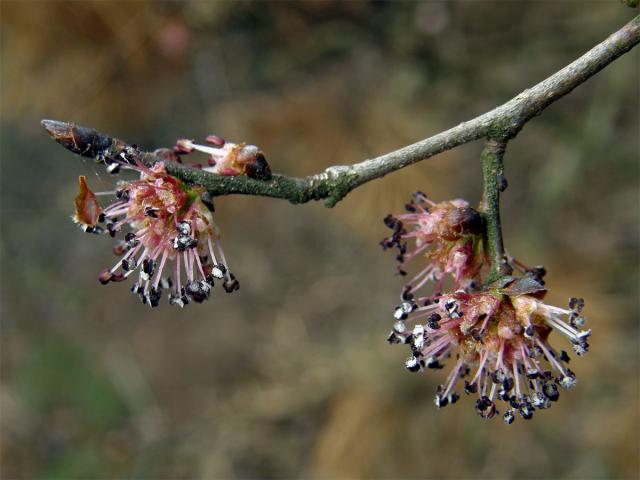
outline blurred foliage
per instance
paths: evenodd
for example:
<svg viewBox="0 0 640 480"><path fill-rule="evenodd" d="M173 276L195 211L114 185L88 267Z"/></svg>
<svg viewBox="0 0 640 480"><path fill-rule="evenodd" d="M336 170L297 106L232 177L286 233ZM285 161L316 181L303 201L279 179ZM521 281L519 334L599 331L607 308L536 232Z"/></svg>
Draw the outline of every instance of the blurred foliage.
<svg viewBox="0 0 640 480"><path fill-rule="evenodd" d="M87 174L96 189L108 189L113 180L90 162L81 162L51 142L38 125L41 117L79 122L149 148L169 146L180 136L202 139L208 132L262 146L275 171L307 175L332 164L350 163L408 144L484 112L561 68L630 19L631 12L618 2L126 2L0 2L1 67L2 349L0 412L1 478L638 478L639 425L638 336L639 69L637 52L626 55L532 121L508 147L506 165L509 184L503 208L507 247L525 262L547 265L550 302L563 305L570 295L584 295L593 336L592 353L571 363L580 384L553 409L507 427L499 420L482 422L468 399L438 412L431 402L441 374L416 376L403 371L404 352L384 343L401 281L393 275L393 259L379 251L378 240L386 234L380 218L401 208L411 191L422 189L436 199L463 197L476 202L480 193L479 144L470 144L362 187L331 211L316 205L294 206L272 199L231 197L218 199L216 217L223 230L225 250L243 286L240 291L182 311L164 306L152 311L137 302L123 285L99 286L95 277L102 266L111 263L109 238L85 237L69 220L78 174Z"/></svg>

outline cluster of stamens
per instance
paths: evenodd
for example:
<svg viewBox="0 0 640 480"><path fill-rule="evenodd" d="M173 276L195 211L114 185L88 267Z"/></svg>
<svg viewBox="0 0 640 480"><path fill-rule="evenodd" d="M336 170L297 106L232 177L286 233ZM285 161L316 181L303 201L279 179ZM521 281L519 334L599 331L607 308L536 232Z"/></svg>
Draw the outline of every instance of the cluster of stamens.
<svg viewBox="0 0 640 480"><path fill-rule="evenodd" d="M169 290L169 303L182 307L191 301L199 303L209 298L215 281L220 281L225 292L233 292L239 288L239 282L228 269L228 265L220 244L219 230L212 217L213 206L212 200L203 189L189 186L167 173L162 163L157 163L150 169L139 163L132 164L124 160L118 165L140 172L140 180L119 183L115 192L104 192L115 195L115 201L106 208L101 208L94 193L87 187L85 177L80 177L80 192L76 199L76 215L72 218L87 232L99 234L108 233L113 237L127 225L131 230L114 247L114 253L122 257L110 268L103 269L98 280L103 284L122 281L137 271L139 277L130 290L135 294L139 294L142 302L153 307L158 306L163 290Z"/></svg>
<svg viewBox="0 0 640 480"><path fill-rule="evenodd" d="M559 397L559 387L568 390L576 384L575 374L565 365L571 360L565 351L556 351L548 342L549 332L556 330L568 337L579 356L587 352L590 330L580 332L570 325L572 320L585 321L580 312L583 304L582 300L572 299L570 310L547 306L532 295L512 297L498 292L488 293L468 293L462 291L427 299L403 302L394 312L395 324L388 338L389 343L409 345L411 352L405 363L406 369L415 373L424 369L441 369L446 361L455 356L455 364L445 381L436 388L435 404L440 407L455 403L460 397L455 387L462 381L464 394L477 394L476 410L483 418L490 418L499 413L495 401L506 402L503 418L506 423L513 423L516 411L525 419L531 419L534 411L549 408ZM568 321L563 321L562 316L568 317Z"/></svg>
<svg viewBox="0 0 640 480"><path fill-rule="evenodd" d="M382 240L381 244L385 250L391 248L397 248L398 273L403 276L407 275L407 264L412 260L418 258L426 259L426 265L410 280L406 283L405 291L409 293L419 289L431 281L436 282L436 291L441 291L446 274L452 274L456 288L466 288L478 282L480 271L484 258L482 248L482 218L466 201L459 199L438 204L430 200L421 191L413 195L413 200L405 206L407 213L394 216L388 215L384 220L385 225L393 231L392 235Z"/></svg>
<svg viewBox="0 0 640 480"><path fill-rule="evenodd" d="M460 200L437 204L428 200L423 194L416 194L414 202L407 205L408 214L385 218L385 224L395 232L382 242L384 248L398 247L399 272L403 274L406 261L422 257L428 264L401 291L401 304L394 309L394 326L388 337L389 344L406 344L411 350L404 367L411 372L444 368L444 364L453 358L455 362L445 381L436 388L435 404L438 408L458 402L461 392L477 396L475 407L480 417L491 418L498 414L498 402L504 402L503 419L509 425L518 414L525 419L532 418L534 411L546 409L559 399L561 389L568 390L576 384L576 376L567 365L570 359L566 351L554 349L549 342L550 332L555 331L568 338L576 355L586 354L591 330L581 330L585 322L582 299L572 298L566 310L542 303L544 267L529 268L516 261L521 277L504 277L502 283L480 286L480 273L484 260L477 220L466 203ZM456 286L455 293L442 293L442 281L450 273ZM471 248L470 254L457 262L458 268L449 268L459 248ZM435 281L435 290L428 294L417 292L430 281ZM414 250L407 254L409 240L414 240Z"/></svg>

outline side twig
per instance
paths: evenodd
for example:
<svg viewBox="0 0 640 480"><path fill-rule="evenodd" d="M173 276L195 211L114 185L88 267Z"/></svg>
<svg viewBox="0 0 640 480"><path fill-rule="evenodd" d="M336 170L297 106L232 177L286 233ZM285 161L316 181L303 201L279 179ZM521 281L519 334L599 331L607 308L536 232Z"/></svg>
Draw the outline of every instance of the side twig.
<svg viewBox="0 0 640 480"><path fill-rule="evenodd" d="M640 15L571 64L504 104L478 117L426 139L381 156L348 166L333 166L318 174L299 178L276 174L268 181L252 179L244 176L227 177L191 168L175 162L167 162L167 171L184 180L202 185L213 195L239 194L265 196L286 199L293 203L303 203L313 200L325 200L327 206L331 207L360 185L463 144L482 138L491 138L506 141L515 136L528 121L635 46L640 42ZM93 130L67 123L50 120L42 120L43 125L56 140L75 153L91 157L115 154L128 147L125 143ZM141 159L147 164L152 164L164 158L157 152L140 152Z"/></svg>

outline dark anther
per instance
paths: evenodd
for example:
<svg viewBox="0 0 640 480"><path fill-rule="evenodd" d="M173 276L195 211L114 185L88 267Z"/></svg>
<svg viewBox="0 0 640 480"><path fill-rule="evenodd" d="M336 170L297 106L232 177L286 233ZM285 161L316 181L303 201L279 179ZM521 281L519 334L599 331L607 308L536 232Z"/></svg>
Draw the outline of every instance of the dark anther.
<svg viewBox="0 0 640 480"><path fill-rule="evenodd" d="M272 173L270 167L263 153L259 151L255 156L254 161L246 164L245 168L245 172L248 177L253 178L259 180L263 180L267 181L272 179Z"/></svg>
<svg viewBox="0 0 640 480"><path fill-rule="evenodd" d="M435 403L438 408L442 408L448 405L449 401L446 397L442 397L441 395L437 394L435 398Z"/></svg>
<svg viewBox="0 0 640 480"><path fill-rule="evenodd" d="M506 424L512 424L515 418L513 411L514 410L509 409L504 413L503 417Z"/></svg>
<svg viewBox="0 0 640 480"><path fill-rule="evenodd" d="M396 218L394 217L390 214L388 214L383 220L384 223L388 228L393 229L397 222Z"/></svg>
<svg viewBox="0 0 640 480"><path fill-rule="evenodd" d="M104 285L108 283L112 280L112 274L109 269L105 269L100 272L100 273L98 277L99 282Z"/></svg>
<svg viewBox="0 0 640 480"><path fill-rule="evenodd" d="M438 359L436 359L432 357L431 357L427 360L426 364L427 368L432 369L441 369L445 366L441 364Z"/></svg>
<svg viewBox="0 0 640 480"><path fill-rule="evenodd" d="M498 391L498 398L503 401L508 402L510 397L509 392L503 389L502 389Z"/></svg>
<svg viewBox="0 0 640 480"><path fill-rule="evenodd" d="M470 333L473 339L477 342L483 343L483 334L477 329L475 328L471 330Z"/></svg>
<svg viewBox="0 0 640 480"><path fill-rule="evenodd" d="M138 245L140 241L139 240L135 234L131 232L129 232L125 235L124 239L130 249Z"/></svg>
<svg viewBox="0 0 640 480"><path fill-rule="evenodd" d="M206 300L208 295L208 291L203 290L200 283L196 281L193 281L186 284L186 293L191 299L197 303L201 303Z"/></svg>
<svg viewBox="0 0 640 480"><path fill-rule="evenodd" d="M185 221L179 221L181 222L177 222L176 228L180 234L185 235L190 235L191 231L191 225L189 222Z"/></svg>
<svg viewBox="0 0 640 480"><path fill-rule="evenodd" d="M402 343L401 339L398 337L394 331L391 331L388 337L387 338L387 342L390 344L398 344Z"/></svg>
<svg viewBox="0 0 640 480"><path fill-rule="evenodd" d="M546 397L550 400L554 402L558 400L559 398L559 393L556 384L550 382L543 384L543 392Z"/></svg>
<svg viewBox="0 0 640 480"><path fill-rule="evenodd" d="M230 293L239 289L239 282L231 272L230 274L230 279L224 281L222 285L225 291L225 292Z"/></svg>
<svg viewBox="0 0 640 480"><path fill-rule="evenodd" d="M472 394L477 392L478 387L476 383L469 383L469 382L465 380L464 385L464 390L466 394Z"/></svg>
<svg viewBox="0 0 640 480"><path fill-rule="evenodd" d="M113 273L111 276L111 281L116 282L120 282L124 280L125 279L125 275L123 273L119 272L120 273Z"/></svg>
<svg viewBox="0 0 640 480"><path fill-rule="evenodd" d="M394 317L398 320L406 320L408 317L408 315L402 307L398 306L394 311Z"/></svg>
<svg viewBox="0 0 640 480"><path fill-rule="evenodd" d="M149 293L149 303L151 307L157 307L161 298L162 292L160 289L151 288L151 289Z"/></svg>
<svg viewBox="0 0 640 480"><path fill-rule="evenodd" d="M569 308L574 311L579 312L584 308L584 300L585 299L572 297L569 302Z"/></svg>
<svg viewBox="0 0 640 480"><path fill-rule="evenodd" d="M150 207L146 207L144 210L145 217L146 216L153 218L157 218L157 215L158 209L157 209Z"/></svg>
<svg viewBox="0 0 640 480"><path fill-rule="evenodd" d="M523 402L520 406L519 411L520 415L526 420L530 420L532 418L533 414L533 408L530 403L526 402Z"/></svg>
<svg viewBox="0 0 640 480"><path fill-rule="evenodd" d="M411 293L411 287L409 286L405 286L402 292L402 296L401 294L403 300L408 301L412 300L414 297L413 293Z"/></svg>
<svg viewBox="0 0 640 480"><path fill-rule="evenodd" d="M536 266L526 271L528 272L527 273L533 277L535 279L542 285L544 285L544 283L543 279L546 274L546 269L542 266Z"/></svg>
<svg viewBox="0 0 640 480"><path fill-rule="evenodd" d="M476 401L476 410L479 415L484 418L492 418L495 414L496 409L495 407L495 403L485 396L484 396Z"/></svg>
<svg viewBox="0 0 640 480"><path fill-rule="evenodd" d="M525 336L528 338L532 338L534 333L534 329L532 325L528 325L525 329Z"/></svg>
<svg viewBox="0 0 640 480"><path fill-rule="evenodd" d="M506 391L508 392L509 391L513 388L514 384L514 380L511 378L505 378L502 383L502 388Z"/></svg>
<svg viewBox="0 0 640 480"><path fill-rule="evenodd" d="M117 175L120 171L120 167L121 169L120 163L114 162L109 162L105 161L106 169L108 173L112 175Z"/></svg>
<svg viewBox="0 0 640 480"><path fill-rule="evenodd" d="M587 353L589 345L588 344L585 339L579 339L575 340L572 340L572 346L575 353L579 356L581 356Z"/></svg>
<svg viewBox="0 0 640 480"><path fill-rule="evenodd" d="M441 320L441 316L436 313L432 313L427 319L427 324L430 329L436 330L440 328L439 321Z"/></svg>
<svg viewBox="0 0 640 480"><path fill-rule="evenodd" d="M476 405L477 409L481 411L483 411L487 409L491 404L491 402L488 397L484 396L481 397L481 398L477 400Z"/></svg>
<svg viewBox="0 0 640 480"><path fill-rule="evenodd" d="M415 200L416 201L421 203L425 201L427 197L427 196L424 192L420 191L417 191L412 194L412 195Z"/></svg>
<svg viewBox="0 0 640 480"><path fill-rule="evenodd" d="M152 275L155 267L155 263L153 260L149 259L144 259L143 261L142 268L143 272L150 276Z"/></svg>
<svg viewBox="0 0 640 480"><path fill-rule="evenodd" d="M197 239L191 237L186 235L180 235L173 239L173 247L177 250L182 252L188 249L195 248L198 243Z"/></svg>
<svg viewBox="0 0 640 480"><path fill-rule="evenodd" d="M129 190L123 189L125 190L116 190L115 194L117 199L124 201L129 201Z"/></svg>
<svg viewBox="0 0 640 480"><path fill-rule="evenodd" d="M408 357L405 363L405 365L406 369L412 372L416 372L419 371L421 366L418 358L414 356Z"/></svg>

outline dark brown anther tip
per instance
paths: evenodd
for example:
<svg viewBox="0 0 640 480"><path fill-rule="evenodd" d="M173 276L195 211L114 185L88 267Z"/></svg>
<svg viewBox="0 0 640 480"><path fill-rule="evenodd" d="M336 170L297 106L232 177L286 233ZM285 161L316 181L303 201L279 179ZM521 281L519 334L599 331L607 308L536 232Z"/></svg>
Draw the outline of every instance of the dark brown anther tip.
<svg viewBox="0 0 640 480"><path fill-rule="evenodd" d="M100 272L100 273L98 277L99 282L103 285L107 284L111 281L113 276L109 269L105 269Z"/></svg>
<svg viewBox="0 0 640 480"><path fill-rule="evenodd" d="M272 173L270 168L263 153L259 151L255 156L254 161L249 163L245 166L245 172L248 177L253 178L259 180L263 180L267 181L272 179Z"/></svg>
<svg viewBox="0 0 640 480"><path fill-rule="evenodd" d="M440 233L445 240L456 240L463 235L477 235L482 233L483 227L483 223L482 218L477 211L470 207L461 207L459 208L454 208L447 212L446 218Z"/></svg>
<svg viewBox="0 0 640 480"><path fill-rule="evenodd" d="M101 154L111 146L112 142L111 138L98 132L93 129L72 124L72 123L46 119L42 119L41 124L53 139L67 149L74 153L85 157L94 158Z"/></svg>

